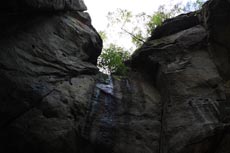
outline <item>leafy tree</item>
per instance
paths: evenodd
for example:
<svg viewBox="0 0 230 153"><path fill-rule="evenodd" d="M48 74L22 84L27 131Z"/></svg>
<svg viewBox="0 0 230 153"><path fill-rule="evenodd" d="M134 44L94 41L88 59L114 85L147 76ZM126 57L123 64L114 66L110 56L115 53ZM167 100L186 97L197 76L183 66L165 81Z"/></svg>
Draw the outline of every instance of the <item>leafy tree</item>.
<svg viewBox="0 0 230 153"><path fill-rule="evenodd" d="M128 60L130 56L130 54L129 52L124 50L125 49L114 44L110 44L110 46L109 47L104 49L99 59L98 66L105 71L106 71L111 74L126 75L128 68L125 66L124 61Z"/></svg>
<svg viewBox="0 0 230 153"><path fill-rule="evenodd" d="M148 15L143 12L136 15L133 15L131 11L120 9L114 12L109 12L107 16L108 22L106 31L100 31L99 33L104 41L106 43L108 39L107 34L108 31L113 31L120 28L121 32L118 32L121 37L129 35L131 41L135 46L136 48L140 47L151 34L154 29L162 24L166 19L171 18L181 13L184 13L200 9L206 0L197 0L194 2L190 1L185 4L179 3L170 8L166 7L165 5L161 5L156 12L155 11L152 15ZM124 75L127 73L127 68L123 62L128 59L130 55L128 51L121 47L113 43L108 43L104 49L99 59L99 63L98 64L100 68L109 73L114 73ZM127 50L135 50L131 48Z"/></svg>
<svg viewBox="0 0 230 153"><path fill-rule="evenodd" d="M145 40L149 37L151 33L156 27L161 25L166 19L174 17L179 14L194 11L200 9L206 0L197 0L194 2L195 1L190 1L185 4L181 3L175 4L173 7L169 8L164 5L159 6L158 10L151 15L147 15L147 14L143 12L139 14L135 15L133 15L131 11L119 9L117 11L113 12L109 12L107 16L109 22L108 27L109 28L113 27L113 26L117 28L119 25L121 30L120 34L124 35L128 34L131 38L132 43L137 47L137 48L141 46ZM144 28L140 27L140 23L144 24Z"/></svg>
<svg viewBox="0 0 230 153"><path fill-rule="evenodd" d="M100 31L98 32L103 41L106 41L107 39L107 35L105 31Z"/></svg>

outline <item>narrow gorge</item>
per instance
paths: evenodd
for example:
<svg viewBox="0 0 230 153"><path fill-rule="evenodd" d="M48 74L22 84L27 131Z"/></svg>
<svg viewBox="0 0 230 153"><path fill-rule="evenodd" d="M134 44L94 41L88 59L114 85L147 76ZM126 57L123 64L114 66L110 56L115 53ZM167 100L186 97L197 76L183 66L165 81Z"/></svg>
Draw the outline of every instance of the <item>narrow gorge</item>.
<svg viewBox="0 0 230 153"><path fill-rule="evenodd" d="M180 15L171 19L167 19L162 25L156 28L146 42L138 49L134 53L126 63L130 70L127 76L110 76L100 73L97 67L97 60L101 52L103 43L98 33L92 25L90 15L86 12L87 8L82 0L8 0L1 3L0 41L0 153L7 153L230 153L230 4L230 0L210 0L203 5L202 9L198 11Z"/></svg>

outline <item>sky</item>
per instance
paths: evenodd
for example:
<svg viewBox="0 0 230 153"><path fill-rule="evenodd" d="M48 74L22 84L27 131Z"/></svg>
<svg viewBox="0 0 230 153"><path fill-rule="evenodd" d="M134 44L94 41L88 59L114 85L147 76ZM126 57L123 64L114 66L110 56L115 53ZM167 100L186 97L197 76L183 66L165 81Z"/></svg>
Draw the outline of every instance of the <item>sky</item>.
<svg viewBox="0 0 230 153"><path fill-rule="evenodd" d="M181 2L185 3L189 1L196 1L194 0L84 0L85 3L88 9L87 11L90 15L92 20L92 24L96 29L98 31L104 31L108 30L107 25L108 21L106 17L109 11L110 12L115 12L118 8L123 9L130 10L133 14L137 14L143 12L150 15L154 13L158 8L159 6L164 4L169 7ZM133 47L132 42L127 40L130 39L126 37L122 37L117 34L119 30L117 29L116 31L116 29L112 31L108 37L110 42L114 42L122 47L127 48Z"/></svg>
<svg viewBox="0 0 230 153"><path fill-rule="evenodd" d="M106 27L106 25L104 21L107 20L106 15L107 15L109 11L114 11L118 8L125 9L129 10L135 13L145 12L147 13L151 13L157 10L158 6L162 4L166 4L171 1L169 0L84 0L85 4L87 5L88 11L89 12L92 19L92 23L97 30L104 30Z"/></svg>

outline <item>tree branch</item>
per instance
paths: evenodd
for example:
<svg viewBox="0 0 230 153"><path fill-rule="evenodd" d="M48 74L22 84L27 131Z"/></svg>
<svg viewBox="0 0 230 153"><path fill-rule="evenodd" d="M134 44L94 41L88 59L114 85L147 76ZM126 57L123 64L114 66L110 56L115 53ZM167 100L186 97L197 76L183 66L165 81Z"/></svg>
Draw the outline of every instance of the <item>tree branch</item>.
<svg viewBox="0 0 230 153"><path fill-rule="evenodd" d="M145 41L137 37L132 33L128 31L122 27L121 29L125 32L129 34L130 35L132 35L130 36L137 40L142 42L145 43Z"/></svg>

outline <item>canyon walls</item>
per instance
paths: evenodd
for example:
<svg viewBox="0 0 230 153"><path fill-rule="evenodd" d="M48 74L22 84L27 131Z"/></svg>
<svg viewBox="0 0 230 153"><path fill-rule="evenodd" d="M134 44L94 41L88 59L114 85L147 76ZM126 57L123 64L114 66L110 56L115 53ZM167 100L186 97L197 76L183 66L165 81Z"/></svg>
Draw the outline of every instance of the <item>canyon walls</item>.
<svg viewBox="0 0 230 153"><path fill-rule="evenodd" d="M108 76L100 73L96 65L102 48L102 40L91 24L91 20L89 14L85 12L86 6L82 0L57 0L53 1L37 0L9 0L1 3L0 42L0 152L9 153L230 153L230 98L230 20L230 0L211 0L205 3L202 9L198 11L180 15L174 18L167 20L153 31L151 37L138 49L134 53L129 61L130 71L128 76Z"/></svg>

